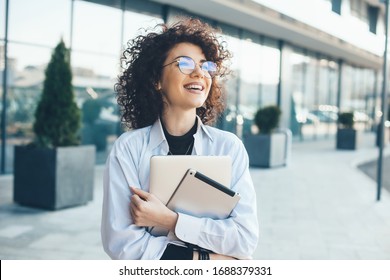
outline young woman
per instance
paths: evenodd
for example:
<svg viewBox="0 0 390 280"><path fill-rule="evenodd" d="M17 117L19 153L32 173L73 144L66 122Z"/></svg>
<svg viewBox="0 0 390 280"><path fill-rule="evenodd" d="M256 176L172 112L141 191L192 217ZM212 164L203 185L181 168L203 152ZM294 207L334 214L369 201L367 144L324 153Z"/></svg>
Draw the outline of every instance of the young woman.
<svg viewBox="0 0 390 280"><path fill-rule="evenodd" d="M122 119L131 130L125 133L117 139L107 160L104 178L104 192L102 226L101 230L104 249L112 259L235 259L250 258L256 248L258 237L258 227L256 203L256 196L248 167L248 157L241 141L233 134L208 126L215 121L224 108L222 88L217 80L228 72L224 65L230 54L218 40L212 28L199 20L188 19L171 26L162 25L162 31L136 37L124 52L123 59L124 71L116 85L117 98L122 110ZM214 220L210 218L199 218L171 211L153 195L148 193L149 185L150 158L155 155L179 155L229 155L232 160L232 178L231 189L241 194L241 198L229 217L222 220ZM174 233L167 236L152 236L146 228L154 226L163 227Z"/></svg>

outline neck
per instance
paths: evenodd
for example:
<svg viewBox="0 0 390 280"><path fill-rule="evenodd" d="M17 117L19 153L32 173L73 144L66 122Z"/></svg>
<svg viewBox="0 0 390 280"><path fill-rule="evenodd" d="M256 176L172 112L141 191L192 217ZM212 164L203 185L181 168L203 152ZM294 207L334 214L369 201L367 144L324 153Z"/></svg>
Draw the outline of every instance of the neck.
<svg viewBox="0 0 390 280"><path fill-rule="evenodd" d="M161 118L164 125L169 134L173 136L181 136L187 133L193 126L195 122L196 115L196 111L194 110L192 111L183 112L179 113L175 113L171 111L169 113L165 112L164 111L161 117Z"/></svg>

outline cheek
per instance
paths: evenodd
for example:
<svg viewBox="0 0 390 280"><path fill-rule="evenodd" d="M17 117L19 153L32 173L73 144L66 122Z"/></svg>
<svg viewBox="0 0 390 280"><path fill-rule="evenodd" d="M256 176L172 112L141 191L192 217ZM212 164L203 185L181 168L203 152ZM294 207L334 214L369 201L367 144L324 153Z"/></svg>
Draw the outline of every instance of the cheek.
<svg viewBox="0 0 390 280"><path fill-rule="evenodd" d="M207 94L209 94L211 90L212 86L212 82L210 82L207 87L208 87Z"/></svg>

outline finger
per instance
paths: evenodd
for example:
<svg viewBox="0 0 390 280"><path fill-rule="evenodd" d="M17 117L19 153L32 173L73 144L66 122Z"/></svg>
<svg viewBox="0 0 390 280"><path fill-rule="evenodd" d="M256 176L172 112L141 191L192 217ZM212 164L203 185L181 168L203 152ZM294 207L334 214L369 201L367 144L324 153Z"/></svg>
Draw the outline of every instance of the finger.
<svg viewBox="0 0 390 280"><path fill-rule="evenodd" d="M140 198L144 200L148 200L150 195L149 193L138 188L130 187L134 194L137 194Z"/></svg>
<svg viewBox="0 0 390 280"><path fill-rule="evenodd" d="M136 210L138 209L132 208L130 210L131 215L133 219L133 220L137 220L139 217L139 212Z"/></svg>
<svg viewBox="0 0 390 280"><path fill-rule="evenodd" d="M139 196L136 194L132 196L131 200L135 205L138 209L142 206L143 203L145 203L145 200L144 200Z"/></svg>
<svg viewBox="0 0 390 280"><path fill-rule="evenodd" d="M138 217L136 210L132 209L130 209L132 220L133 218L133 223L138 226L140 226L140 217Z"/></svg>
<svg viewBox="0 0 390 280"><path fill-rule="evenodd" d="M130 209L137 210L138 206L137 208L136 202L133 201L133 199L130 204Z"/></svg>
<svg viewBox="0 0 390 280"><path fill-rule="evenodd" d="M133 207L133 205L131 205L130 210L131 217L132 217L134 221L136 217L135 211Z"/></svg>

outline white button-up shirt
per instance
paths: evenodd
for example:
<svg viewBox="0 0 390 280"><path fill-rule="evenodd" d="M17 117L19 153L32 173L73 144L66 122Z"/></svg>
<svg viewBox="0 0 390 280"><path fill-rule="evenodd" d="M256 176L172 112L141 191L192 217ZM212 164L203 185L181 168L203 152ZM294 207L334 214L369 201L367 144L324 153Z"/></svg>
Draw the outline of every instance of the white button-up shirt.
<svg viewBox="0 0 390 280"><path fill-rule="evenodd" d="M156 237L150 234L145 227L136 226L133 222L130 212L130 200L131 194L129 186L140 188L145 191L149 191L150 158L155 155L167 155L169 148L159 119L151 126L123 133L116 141L107 160L104 176L104 188L103 209L101 231L103 245L106 252L112 259L160 259L168 243L177 243L170 235ZM232 172L231 189L240 194L241 198L228 219L214 220L210 218L201 218L179 213L175 231L176 236L182 241L191 243L210 250L216 253L232 256L238 258L250 258L257 245L259 229L257 215L256 196L248 167L248 155L240 139L235 134L204 125L198 117L198 128L194 136L194 142L193 155L229 155L232 160Z"/></svg>

